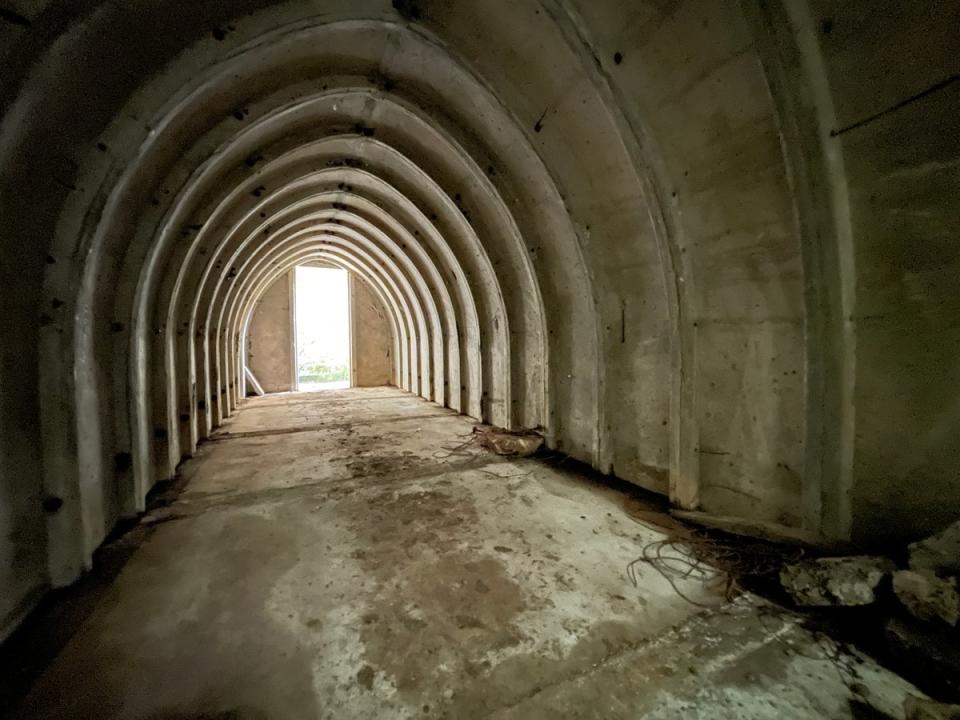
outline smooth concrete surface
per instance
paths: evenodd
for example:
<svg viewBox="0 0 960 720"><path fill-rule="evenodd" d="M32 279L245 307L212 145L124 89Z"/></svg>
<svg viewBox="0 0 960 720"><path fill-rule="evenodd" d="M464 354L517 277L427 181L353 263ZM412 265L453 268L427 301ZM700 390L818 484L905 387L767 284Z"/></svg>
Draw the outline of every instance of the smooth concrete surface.
<svg viewBox="0 0 960 720"><path fill-rule="evenodd" d="M749 594L728 603L717 588L692 580L678 582L682 597L653 568L640 566L635 587L625 571L647 543L663 539L674 521L637 496L540 460L507 460L469 443L473 421L392 387L278 395L252 399L181 468L187 485L176 501L144 517L150 534L13 714L18 718L136 719L221 718L252 720L307 718L702 718L706 720L860 718L865 704L898 719L907 684L869 661L803 629L800 618Z"/></svg>
<svg viewBox="0 0 960 720"><path fill-rule="evenodd" d="M351 322L351 377L353 385L357 387L374 387L394 384L391 333L386 311L376 296L366 283L354 273L349 273L349 282Z"/></svg>
<svg viewBox="0 0 960 720"><path fill-rule="evenodd" d="M946 525L960 514L957 295L956 188L960 149L960 4L953 0L906 3L870 0L490 0L129 0L125 2L17 0L0 12L0 547L0 635L49 588L74 583L115 525L144 511L147 494L236 412L245 392L243 330L264 291L297 263L321 261L354 272L377 298L389 326L393 383L428 400L499 426L542 429L548 446L668 498L676 508L743 521L822 544L887 549Z"/></svg>
<svg viewBox="0 0 960 720"><path fill-rule="evenodd" d="M270 393L291 391L295 387L296 375L293 281L293 271L289 271L274 282L263 294L252 312L247 334L246 361L251 370L265 392Z"/></svg>

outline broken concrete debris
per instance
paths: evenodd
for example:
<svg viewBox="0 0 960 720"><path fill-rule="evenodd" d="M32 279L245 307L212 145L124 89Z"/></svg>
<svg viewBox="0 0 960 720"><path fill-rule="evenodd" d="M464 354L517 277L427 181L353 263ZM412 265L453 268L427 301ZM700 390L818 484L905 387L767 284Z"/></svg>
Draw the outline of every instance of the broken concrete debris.
<svg viewBox="0 0 960 720"><path fill-rule="evenodd" d="M780 583L797 605L811 607L877 605L873 610L855 613L855 619L844 609L843 623L859 627L855 631L872 644L880 629L877 620L882 620L886 660L922 690L950 703L960 703L960 579L960 521L936 534L908 546L908 568L898 568L893 559L879 556L824 557L785 564L780 568ZM960 720L960 705L951 705L912 696L904 704L904 716L909 720Z"/></svg>
<svg viewBox="0 0 960 720"><path fill-rule="evenodd" d="M893 573L893 589L897 598L909 612L920 620L929 621L942 621L954 628L960 620L960 592L955 578L944 579L927 570L904 570Z"/></svg>
<svg viewBox="0 0 960 720"><path fill-rule="evenodd" d="M908 694L903 705L905 720L960 720L960 705L946 704Z"/></svg>
<svg viewBox="0 0 960 720"><path fill-rule="evenodd" d="M892 581L893 592L902 608L914 617L894 616L887 621L885 634L889 651L897 666L913 677L919 686L927 692L941 695L937 699L955 703L960 702L960 638L956 631L960 618L960 593L957 576L960 572L960 522L956 522L936 534L908 546L909 569L895 571ZM904 706L906 720L929 720L960 719L960 705L948 705L909 697Z"/></svg>
<svg viewBox="0 0 960 720"><path fill-rule="evenodd" d="M896 568L894 562L888 558L878 556L824 557L783 566L780 575L781 583L796 603L805 606L855 606L872 604L877 598L876 591L882 580Z"/></svg>
<svg viewBox="0 0 960 720"><path fill-rule="evenodd" d="M524 430L513 431L493 426L475 425L472 431L478 435L480 445L500 455L516 457L528 457L533 455L543 446L543 437L534 431Z"/></svg>
<svg viewBox="0 0 960 720"><path fill-rule="evenodd" d="M939 576L960 575L960 519L940 532L920 541L908 545L909 555L909 565L911 570L927 570Z"/></svg>
<svg viewBox="0 0 960 720"><path fill-rule="evenodd" d="M784 565L780 573L781 584L797 604L806 606L867 605L877 600L877 589L888 574L892 574L894 593L902 605L916 617L925 621L940 620L955 628L960 620L960 593L957 576L960 572L960 520L936 534L909 545L909 570L898 570L893 560L879 556L825 557Z"/></svg>

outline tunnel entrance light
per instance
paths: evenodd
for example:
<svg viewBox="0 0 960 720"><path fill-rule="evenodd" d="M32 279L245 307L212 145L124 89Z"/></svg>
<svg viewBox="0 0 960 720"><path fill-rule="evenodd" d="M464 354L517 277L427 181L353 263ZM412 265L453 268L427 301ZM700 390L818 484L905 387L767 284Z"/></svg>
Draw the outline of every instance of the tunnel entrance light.
<svg viewBox="0 0 960 720"><path fill-rule="evenodd" d="M315 391L350 387L350 314L347 270L306 265L295 267L295 308L297 387L299 391Z"/></svg>

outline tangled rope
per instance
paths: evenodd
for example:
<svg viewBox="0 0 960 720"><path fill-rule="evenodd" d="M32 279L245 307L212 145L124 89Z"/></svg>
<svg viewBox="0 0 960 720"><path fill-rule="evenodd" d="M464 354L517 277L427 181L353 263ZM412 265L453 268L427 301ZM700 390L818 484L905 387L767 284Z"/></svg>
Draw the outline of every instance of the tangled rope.
<svg viewBox="0 0 960 720"><path fill-rule="evenodd" d="M627 577L636 588L639 584L638 566L648 565L659 573L682 599L695 606L707 608L716 607L693 600L678 587L678 583L698 582L710 590L722 590L723 602L729 602L740 592L744 580L767 577L778 572L783 564L797 561L803 556L803 549L789 548L769 543L684 527L666 538L648 543L641 550L641 555L626 566ZM643 525L641 520L632 518Z"/></svg>

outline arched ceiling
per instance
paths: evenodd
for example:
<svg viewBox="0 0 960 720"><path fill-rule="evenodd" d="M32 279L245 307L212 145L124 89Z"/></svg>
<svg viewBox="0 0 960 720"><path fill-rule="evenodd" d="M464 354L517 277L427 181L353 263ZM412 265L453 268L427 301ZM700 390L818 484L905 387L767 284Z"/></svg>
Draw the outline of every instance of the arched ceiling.
<svg viewBox="0 0 960 720"><path fill-rule="evenodd" d="M818 60L812 11L794 9L789 33L770 25L790 13L747 3L522 0L500 3L368 0L96 3L91 0L69 10L34 2L32 14L46 31L19 41L7 58L26 70L5 78L2 141L5 247L11 295L7 316L24 334L23 352L4 355L2 382L10 391L6 419L14 464L40 469L44 493L64 503L47 521L50 577L58 584L75 578L117 518L143 509L146 493L239 405L243 392L241 341L255 302L281 272L313 258L348 269L367 282L387 310L395 344L396 377L403 388L489 423L543 430L549 446L671 498L677 506L750 519L813 538L849 536L850 512L843 500L850 467L839 449L851 436L849 397L840 390L851 377L852 338L835 321L849 305L850 242L843 175L834 173L821 124L829 104L821 74L791 75L791 68ZM803 98L814 111L788 113ZM42 383L23 384L38 369Z"/></svg>
<svg viewBox="0 0 960 720"><path fill-rule="evenodd" d="M123 98L93 94L93 103L113 104L108 119L83 146L52 237L44 294L65 299L56 324L41 329L39 363L44 377L62 377L68 391L40 399L47 451L62 461L47 468L48 486L76 486L62 535L85 531L85 547L61 559L58 575L71 577L118 515L142 509L146 492L236 408L243 393L241 341L251 307L280 271L313 257L357 272L385 303L395 335L398 381L404 388L498 426L542 428L553 447L657 491L668 492L679 400L670 373L697 359L672 337L710 333L696 353L728 355L739 342L800 361L776 382L793 383L801 406L803 298L798 245L784 180L784 168L772 103L747 93L764 80L758 66L738 66L737 14L714 18L731 26L720 37L749 102L735 107L721 94L676 117L707 141L721 116L730 131L771 139L741 192L768 195L761 218L779 244L728 243L726 273L753 272L753 280L734 291L698 266L713 250L687 261L686 224L720 223L744 195L698 199L681 208L665 165L678 149L627 115L610 80L624 60L588 53L586 26L574 7L532 1L506 4L496 15L468 5L370 2L278 3L215 24L172 54ZM764 413L762 434L772 457L802 464L803 414L785 413L760 390L741 400L743 412ZM790 526L802 521L782 516L796 501L795 491L775 486L756 493L767 516ZM662 48L658 66L675 74L671 87L680 88L687 61L680 48ZM717 315L725 330L694 331L688 318ZM63 41L88 50L99 42L81 30ZM637 96L667 106L673 101L651 86ZM743 493L716 483L714 504ZM100 7L88 19L94 27L115 13Z"/></svg>

